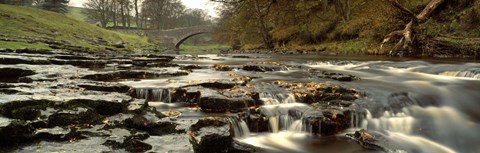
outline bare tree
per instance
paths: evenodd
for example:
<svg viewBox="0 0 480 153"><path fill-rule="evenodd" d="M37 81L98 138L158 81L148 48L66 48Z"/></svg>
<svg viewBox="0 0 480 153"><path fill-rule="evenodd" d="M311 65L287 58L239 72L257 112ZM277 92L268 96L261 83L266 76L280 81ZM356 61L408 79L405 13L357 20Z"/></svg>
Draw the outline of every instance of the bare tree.
<svg viewBox="0 0 480 153"><path fill-rule="evenodd" d="M104 27L106 27L109 21L109 12L111 9L109 8L110 6L109 0L87 0L83 5L83 6L88 9L85 9L87 15L89 19L95 21L99 21L101 26Z"/></svg>

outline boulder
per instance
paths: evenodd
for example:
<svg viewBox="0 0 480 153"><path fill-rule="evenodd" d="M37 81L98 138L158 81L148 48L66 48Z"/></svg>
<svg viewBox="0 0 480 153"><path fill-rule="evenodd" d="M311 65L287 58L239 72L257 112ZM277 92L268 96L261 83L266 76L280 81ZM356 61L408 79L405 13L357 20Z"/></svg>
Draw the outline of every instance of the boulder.
<svg viewBox="0 0 480 153"><path fill-rule="evenodd" d="M201 97L199 101L198 106L203 110L201 111L210 112L239 112L243 111L247 109L247 104L252 103L255 101L251 98L245 97L235 98L231 98L221 95L211 95L213 96L209 96Z"/></svg>
<svg viewBox="0 0 480 153"><path fill-rule="evenodd" d="M207 118L209 119L204 119L200 120L195 124L191 126L188 132L190 138L190 142L192 145L195 153L220 153L227 152L231 149L233 141L233 137L230 131L230 126L226 122L219 119L211 118Z"/></svg>
<svg viewBox="0 0 480 153"><path fill-rule="evenodd" d="M231 66L220 64L215 64L211 67L217 71L231 71L234 69L230 67Z"/></svg>

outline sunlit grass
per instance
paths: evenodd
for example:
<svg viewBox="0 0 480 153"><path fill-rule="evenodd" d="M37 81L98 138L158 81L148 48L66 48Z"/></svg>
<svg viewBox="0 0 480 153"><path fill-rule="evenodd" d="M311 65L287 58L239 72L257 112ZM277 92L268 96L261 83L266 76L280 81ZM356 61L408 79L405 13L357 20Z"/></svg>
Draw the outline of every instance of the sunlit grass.
<svg viewBox="0 0 480 153"><path fill-rule="evenodd" d="M27 48L47 49L51 49L47 44L41 43L32 43L18 42L0 41L0 48L20 49Z"/></svg>
<svg viewBox="0 0 480 153"><path fill-rule="evenodd" d="M145 47L149 46L147 38L132 34L126 34L110 31L85 22L79 21L77 20L58 13L41 10L36 8L7 5L0 5L0 29L0 33L8 36L36 38L42 38L54 40L60 40L65 41L73 45L96 49L94 48L106 48L93 42L97 40L102 39L112 44L122 41L127 43L127 48L132 49L140 47Z"/></svg>

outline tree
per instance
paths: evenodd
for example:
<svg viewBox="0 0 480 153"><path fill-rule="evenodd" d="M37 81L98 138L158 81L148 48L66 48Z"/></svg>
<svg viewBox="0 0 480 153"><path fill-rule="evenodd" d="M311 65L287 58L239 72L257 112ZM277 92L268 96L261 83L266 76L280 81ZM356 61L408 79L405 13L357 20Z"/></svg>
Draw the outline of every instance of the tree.
<svg viewBox="0 0 480 153"><path fill-rule="evenodd" d="M62 13L66 13L68 12L68 8L67 8L69 1L70 0L44 0L44 1L41 6L43 9L56 12Z"/></svg>
<svg viewBox="0 0 480 153"><path fill-rule="evenodd" d="M110 1L108 0L87 0L83 5L83 6L88 9L85 9L87 15L89 19L95 21L99 21L101 26L105 28L110 20L110 16L109 14L111 10Z"/></svg>

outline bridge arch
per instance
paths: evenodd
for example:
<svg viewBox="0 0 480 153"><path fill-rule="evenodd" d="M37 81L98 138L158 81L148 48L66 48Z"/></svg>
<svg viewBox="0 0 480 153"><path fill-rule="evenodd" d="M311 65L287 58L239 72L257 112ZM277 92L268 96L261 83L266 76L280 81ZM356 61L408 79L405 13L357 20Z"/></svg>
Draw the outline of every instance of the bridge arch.
<svg viewBox="0 0 480 153"><path fill-rule="evenodd" d="M158 38L159 41L160 39L160 44L163 44L170 48L174 48L177 50L179 50L181 44L188 39L196 35L207 33L212 33L215 27L211 25L200 25L202 26L198 26L179 28L164 30L158 30L148 31L147 35Z"/></svg>
<svg viewBox="0 0 480 153"><path fill-rule="evenodd" d="M175 43L175 48L176 50L180 50L180 46L183 42L192 37L198 35L207 33L211 33L212 32L205 31L201 31L199 32L193 33L186 36L182 38L176 42Z"/></svg>

